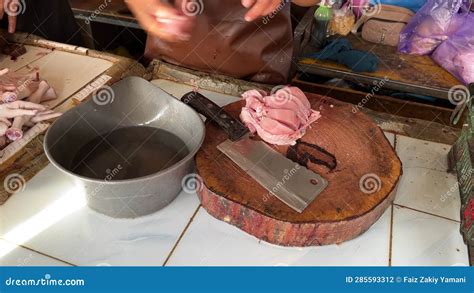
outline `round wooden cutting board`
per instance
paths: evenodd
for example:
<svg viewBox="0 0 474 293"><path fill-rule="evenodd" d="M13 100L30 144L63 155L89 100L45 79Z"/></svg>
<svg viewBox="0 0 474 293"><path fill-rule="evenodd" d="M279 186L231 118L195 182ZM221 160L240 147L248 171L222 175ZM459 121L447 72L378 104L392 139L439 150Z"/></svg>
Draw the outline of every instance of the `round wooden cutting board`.
<svg viewBox="0 0 474 293"><path fill-rule="evenodd" d="M295 147L274 147L280 152L293 160L322 175L329 183L328 187L301 213L296 212L272 195L217 149L217 145L228 139L226 134L211 122L206 125L206 138L202 148L196 158L197 171L204 182L198 193L203 206L212 216L231 224L260 239L274 244L286 246L312 246L339 243L352 239L366 231L371 225L377 221L394 200L397 184L402 174L402 165L394 150L380 128L367 116L349 104L343 103L330 98L312 94L307 94L313 109L321 111L322 118L315 122ZM228 105L225 110L234 117L238 117L244 101Z"/></svg>

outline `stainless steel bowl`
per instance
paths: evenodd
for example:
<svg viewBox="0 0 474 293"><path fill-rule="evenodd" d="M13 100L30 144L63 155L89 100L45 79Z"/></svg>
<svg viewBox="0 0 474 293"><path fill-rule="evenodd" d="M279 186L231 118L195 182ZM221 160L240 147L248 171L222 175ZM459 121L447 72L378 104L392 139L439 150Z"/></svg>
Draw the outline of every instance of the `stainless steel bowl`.
<svg viewBox="0 0 474 293"><path fill-rule="evenodd" d="M117 83L110 88L103 89L92 99L74 108L55 121L46 134L44 146L46 154L51 163L74 180L84 190L89 207L103 214L116 218L132 218L146 215L158 211L175 199L182 189L182 179L193 170L193 158L203 143L205 132L205 127L199 115L191 108L162 90L143 79L135 77L130 77ZM189 150L189 154L175 164L168 168L147 176L123 180L113 180L88 178L77 174L70 170L71 163L80 148L99 134L104 134L118 128L144 125L168 131L182 140Z"/></svg>

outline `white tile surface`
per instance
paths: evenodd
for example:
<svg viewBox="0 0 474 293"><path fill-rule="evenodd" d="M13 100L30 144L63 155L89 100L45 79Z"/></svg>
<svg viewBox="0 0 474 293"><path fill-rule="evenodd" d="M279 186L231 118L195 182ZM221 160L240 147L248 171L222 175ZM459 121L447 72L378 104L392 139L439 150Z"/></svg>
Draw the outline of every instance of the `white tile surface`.
<svg viewBox="0 0 474 293"><path fill-rule="evenodd" d="M196 195L182 194L169 206L154 215L134 220L114 220L98 214L85 207L83 199L70 181L53 167L49 166L26 184L24 191L15 195L4 205L0 207L0 236L43 253L37 254L27 249L9 244L4 246L10 251L0 259L0 264L13 265L59 265L56 260L43 255L48 255L76 265L149 265L158 266L163 264L199 204ZM389 209L369 231L354 240L339 245L305 248L284 248L264 243L232 226L213 218L201 207L166 265L172 266L193 265L214 265L325 266L387 266L389 258L391 209ZM425 142L397 135L397 150L404 164L404 175L400 184L396 202L402 205L454 219L459 219L459 196L456 190L450 192L456 181L454 177L446 173L447 163L445 159L450 146ZM467 252L459 231L459 223L395 206L392 249L392 265L467 265ZM193 88L161 79L153 82L176 97L180 97ZM207 91L202 91L221 106L240 99ZM386 133L387 137L393 146L395 135Z"/></svg>
<svg viewBox="0 0 474 293"><path fill-rule="evenodd" d="M463 242L462 237L459 231L459 223L400 207L394 206L392 252L392 266L443 266L468 265L468 259L467 248Z"/></svg>
<svg viewBox="0 0 474 293"><path fill-rule="evenodd" d="M388 265L389 243L390 209L383 215L379 221L372 226L368 232L351 241L338 245L304 248L291 248L275 246L261 241L224 222L219 221L208 214L205 210L201 208L171 257L167 265L172 266L384 266Z"/></svg>
<svg viewBox="0 0 474 293"><path fill-rule="evenodd" d="M24 191L11 197L0 209L0 220L2 224L0 237L43 253L76 265L148 265L157 266L162 265L198 206L197 196L183 193L173 202L164 209L152 215L132 220L116 220L97 214L84 205L83 197L69 180L58 171L50 165L27 184Z"/></svg>
<svg viewBox="0 0 474 293"><path fill-rule="evenodd" d="M404 169L416 167L436 170L446 172L448 168L447 156L451 147L448 145L420 140L404 136L397 135L397 152L402 160Z"/></svg>
<svg viewBox="0 0 474 293"><path fill-rule="evenodd" d="M68 264L49 257L24 248L13 244L4 240L0 239L0 266L68 266Z"/></svg>
<svg viewBox="0 0 474 293"><path fill-rule="evenodd" d="M456 175L451 174L444 172L421 168L406 168L400 183L395 202L397 204L451 219L460 221L460 212L461 204Z"/></svg>
<svg viewBox="0 0 474 293"><path fill-rule="evenodd" d="M401 179L395 203L404 206L455 220L460 220L460 207L461 205L456 175L447 172L447 155L451 146L419 140L397 135L397 152L402 161L404 174Z"/></svg>

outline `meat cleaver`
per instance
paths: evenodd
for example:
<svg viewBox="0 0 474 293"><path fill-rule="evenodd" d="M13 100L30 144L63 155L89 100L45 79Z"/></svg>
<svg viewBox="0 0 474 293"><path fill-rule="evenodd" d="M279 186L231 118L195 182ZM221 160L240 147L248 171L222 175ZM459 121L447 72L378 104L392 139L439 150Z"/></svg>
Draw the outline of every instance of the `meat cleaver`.
<svg viewBox="0 0 474 293"><path fill-rule="evenodd" d="M303 212L308 205L313 202L318 195L327 187L328 183L326 179L312 171L292 161L262 141L254 140L250 138L249 131L246 126L238 120L232 117L223 109L198 92L191 92L186 94L182 97L182 101L193 108L198 112L218 125L228 135L229 139L220 144L217 148L267 190L287 205L299 213Z"/></svg>

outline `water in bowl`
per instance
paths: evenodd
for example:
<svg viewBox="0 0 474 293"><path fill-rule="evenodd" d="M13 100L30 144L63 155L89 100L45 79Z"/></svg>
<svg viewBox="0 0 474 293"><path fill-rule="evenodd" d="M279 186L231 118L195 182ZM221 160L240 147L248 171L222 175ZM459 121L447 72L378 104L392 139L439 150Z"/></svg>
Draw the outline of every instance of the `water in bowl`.
<svg viewBox="0 0 474 293"><path fill-rule="evenodd" d="M134 179L157 173L172 166L180 161L188 155L189 151L185 143L178 137L166 130L143 126L121 128L97 137L84 144L75 155L69 170L81 176L93 179L103 179L108 181Z"/></svg>

